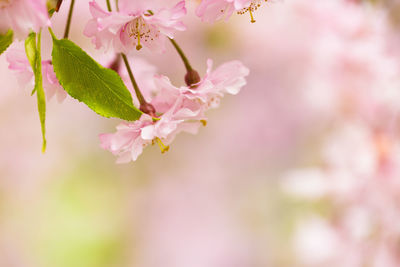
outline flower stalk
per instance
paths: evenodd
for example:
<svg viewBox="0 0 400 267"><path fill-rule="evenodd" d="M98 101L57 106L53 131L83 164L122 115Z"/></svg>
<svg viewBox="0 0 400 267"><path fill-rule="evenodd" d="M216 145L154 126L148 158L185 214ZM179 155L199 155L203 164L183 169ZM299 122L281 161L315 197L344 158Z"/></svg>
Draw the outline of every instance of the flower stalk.
<svg viewBox="0 0 400 267"><path fill-rule="evenodd" d="M156 112L153 106L149 103L147 103L141 92L137 83L134 77L133 73L126 55L123 53L120 54L123 59L125 65L130 79L133 87L135 91L135 93L140 104L140 108L139 108L141 111L154 117L156 116ZM106 0L107 6L108 11L111 12L112 10L110 0ZM117 9L118 7L118 3L116 3L117 5Z"/></svg>
<svg viewBox="0 0 400 267"><path fill-rule="evenodd" d="M73 9L75 1L76 0L71 0L70 8L69 10L66 26L64 33L64 39L68 39L70 28L71 21L72 19Z"/></svg>
<svg viewBox="0 0 400 267"><path fill-rule="evenodd" d="M184 64L187 71L186 75L185 76L185 81L188 86L191 86L198 83L201 80L199 75L197 71L193 69L188 59L181 48L174 39L170 38L169 39L176 50L180 56Z"/></svg>
<svg viewBox="0 0 400 267"><path fill-rule="evenodd" d="M155 111L154 107L151 104L147 103L140 90L132 72L131 68L126 55L123 53L121 53L121 55L125 64L126 67L133 87L135 91L135 93L139 101L140 105L140 110L154 117L155 117Z"/></svg>

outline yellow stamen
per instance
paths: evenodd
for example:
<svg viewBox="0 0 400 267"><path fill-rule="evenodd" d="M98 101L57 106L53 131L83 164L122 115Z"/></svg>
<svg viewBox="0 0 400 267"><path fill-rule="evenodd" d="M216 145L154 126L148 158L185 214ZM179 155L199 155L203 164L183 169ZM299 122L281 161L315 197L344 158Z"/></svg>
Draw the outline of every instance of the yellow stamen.
<svg viewBox="0 0 400 267"><path fill-rule="evenodd" d="M199 121L203 124L204 128L207 124L207 121L205 120L201 120Z"/></svg>
<svg viewBox="0 0 400 267"><path fill-rule="evenodd" d="M163 153L164 153L168 151L169 150L169 146L165 146L162 142L160 138L156 137L156 139L155 139L160 148L162 154Z"/></svg>
<svg viewBox="0 0 400 267"><path fill-rule="evenodd" d="M139 29L139 21L137 21L136 24L137 33L137 37L138 43L136 47L136 50L140 50L142 47L142 45L140 43L140 39L141 35Z"/></svg>
<svg viewBox="0 0 400 267"><path fill-rule="evenodd" d="M249 13L251 17L251 23L255 23L256 21L253 16L251 9L249 9Z"/></svg>

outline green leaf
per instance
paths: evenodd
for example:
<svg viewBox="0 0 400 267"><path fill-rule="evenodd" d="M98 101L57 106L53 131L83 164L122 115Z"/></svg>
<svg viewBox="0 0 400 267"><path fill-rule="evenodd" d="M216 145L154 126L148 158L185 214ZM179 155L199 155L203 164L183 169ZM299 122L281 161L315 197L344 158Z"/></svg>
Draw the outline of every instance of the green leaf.
<svg viewBox="0 0 400 267"><path fill-rule="evenodd" d="M42 77L41 51L41 33L40 31L36 37L36 33L30 33L28 37L25 41L25 49L27 57L31 65L32 69L34 73L35 81L35 86L32 93L37 92L37 97L38 109L41 126L42 135L43 141L42 148L42 152L45 152L46 147L45 128L46 104L45 93L44 93Z"/></svg>
<svg viewBox="0 0 400 267"><path fill-rule="evenodd" d="M36 56L37 52L36 45L36 33L32 32L31 32L25 41L25 49L26 55L33 70L35 73L36 65Z"/></svg>
<svg viewBox="0 0 400 267"><path fill-rule="evenodd" d="M8 30L8 32L6 34L2 35L0 35L0 55L7 49L12 42L13 40L13 32L12 30Z"/></svg>
<svg viewBox="0 0 400 267"><path fill-rule="evenodd" d="M114 71L103 67L99 64L80 48L72 42L66 39L58 40L50 30L53 38L53 46L52 57L54 70L59 81L63 88L67 91L69 95L84 103L95 112L104 117L115 117L130 121L138 120L143 112L134 107L131 94L124 84L119 75Z"/></svg>

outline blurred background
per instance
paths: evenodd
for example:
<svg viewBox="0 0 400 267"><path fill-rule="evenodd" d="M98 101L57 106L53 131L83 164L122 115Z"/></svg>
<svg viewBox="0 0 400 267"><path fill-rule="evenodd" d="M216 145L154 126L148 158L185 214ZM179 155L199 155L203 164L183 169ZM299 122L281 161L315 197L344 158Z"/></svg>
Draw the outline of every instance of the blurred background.
<svg viewBox="0 0 400 267"><path fill-rule="evenodd" d="M257 22L252 24L248 15L235 15L227 22L204 24L193 14L198 1L187 1L188 15L185 20L188 30L177 34L176 38L197 70L204 75L207 58L212 58L216 65L237 58L250 68L248 83L237 96L225 96L219 109L210 111L208 124L195 136L184 134L178 136L167 154L161 154L157 147L148 147L136 162L119 165L112 154L100 148L98 134L113 131L120 120L102 118L81 103L68 97L61 105L54 98L47 104L47 151L42 155L40 126L35 97L30 96L31 87L21 89L3 54L0 61L0 266L9 267L243 267L347 266L352 267L400 267L400 170L399 113L400 103L399 34L400 5L397 1L293 0L265 2L254 14ZM156 66L158 73L168 75L176 85L183 85L184 67L171 45L165 54L155 55L145 51L135 52L132 62L145 60ZM114 56L97 50L81 32L90 16L87 0L78 0L75 7L70 38L100 62L106 64ZM59 13L52 18L53 28L57 36L62 35L70 1L65 0ZM49 34L44 32L43 59L50 59L51 47ZM22 47L23 43L14 43L12 47Z"/></svg>

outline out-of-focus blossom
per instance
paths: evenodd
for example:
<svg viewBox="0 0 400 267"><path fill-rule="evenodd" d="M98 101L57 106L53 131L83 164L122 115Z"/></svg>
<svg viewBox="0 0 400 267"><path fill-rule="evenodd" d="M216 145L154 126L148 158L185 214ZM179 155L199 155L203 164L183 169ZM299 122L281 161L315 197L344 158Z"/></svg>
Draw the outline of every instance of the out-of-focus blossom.
<svg viewBox="0 0 400 267"><path fill-rule="evenodd" d="M98 49L102 47L109 48L112 43L116 52L130 53L135 47L138 51L143 45L153 51L162 52L166 49L164 44L167 37L173 38L175 31L184 31L186 28L181 20L186 14L185 1L181 1L172 8L166 8L164 4L157 4L153 1L141 1L143 2L125 0L119 2L120 6L119 11L108 12L103 10L95 1L89 2L91 14L93 18L88 22L84 31L85 35L93 38L92 40Z"/></svg>
<svg viewBox="0 0 400 267"><path fill-rule="evenodd" d="M307 201L313 201L324 204L326 212L317 225L314 220L308 224L299 223L294 245L303 266L341 266L358 267L368 265L374 267L392 267L400 265L400 249L398 245L400 238L400 228L394 222L400 220L398 215L400 175L399 110L398 103L400 99L398 90L400 69L398 63L389 50L390 31L385 13L378 10L366 9L348 1L324 1L314 2L295 0L290 3L285 11L290 13L290 25L298 25L295 31L302 29L312 38L313 48L309 50L302 48L307 67L302 85L297 87L300 93L299 101L315 114L313 121L324 127L313 136L313 163L311 167L295 169L287 173L283 183L284 190L291 195ZM319 244L325 244L330 251L315 252ZM295 32L286 34L293 39L299 37ZM281 24L271 31L280 31ZM288 38L285 42L293 44ZM296 55L302 52L297 50Z"/></svg>
<svg viewBox="0 0 400 267"><path fill-rule="evenodd" d="M311 266L325 261L329 257L333 255L338 248L339 245L338 238L335 231L329 224L329 222L317 217L307 218L306 221L299 223L297 231L294 238L294 247L296 255L305 263Z"/></svg>
<svg viewBox="0 0 400 267"><path fill-rule="evenodd" d="M7 52L7 60L9 63L9 69L14 70L16 73L18 81L21 87L25 88L29 86L31 90L34 85L34 75L32 69L24 51L17 49L9 49ZM47 99L49 100L55 95L60 103L66 98L67 94L65 90L60 85L57 78L50 60L43 60L42 63L43 86Z"/></svg>
<svg viewBox="0 0 400 267"><path fill-rule="evenodd" d="M41 27L50 26L50 22L46 6L46 0L2 0L0 3L0 33L3 33L10 29L14 31L15 36L19 39L23 39L27 36L30 31L38 32Z"/></svg>
<svg viewBox="0 0 400 267"><path fill-rule="evenodd" d="M290 193L298 196L298 190L292 185L302 183L310 185L310 179L320 186L314 187L313 200L320 200L329 201L332 211L330 216L324 219L335 237L338 247L329 254L323 254L313 266L350 266L354 267L363 266L367 263L374 267L386 266L390 267L398 266L400 262L398 241L400 237L400 228L396 222L400 219L398 211L400 193L400 144L398 136L393 135L393 131L384 131L371 128L361 122L350 121L329 136L323 146L323 161L321 167L317 167L311 172L307 169L303 171L298 170L295 176L286 179L285 188ZM314 252L308 251L308 256L304 250L300 258L305 259L316 256ZM302 245L307 244L315 235L302 238ZM299 224L299 232L303 231ZM329 242L329 240L323 240L320 242ZM365 258L366 252L369 256ZM296 246L301 247L298 243Z"/></svg>

